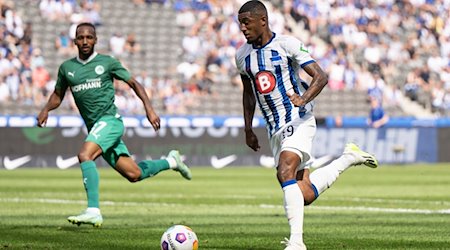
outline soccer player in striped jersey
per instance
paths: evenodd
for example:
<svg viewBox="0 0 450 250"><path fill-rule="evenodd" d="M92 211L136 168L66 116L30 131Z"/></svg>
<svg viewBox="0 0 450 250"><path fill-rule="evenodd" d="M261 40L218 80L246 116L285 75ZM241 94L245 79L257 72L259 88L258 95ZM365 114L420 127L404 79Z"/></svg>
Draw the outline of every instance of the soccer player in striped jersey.
<svg viewBox="0 0 450 250"><path fill-rule="evenodd" d="M68 88L71 92L89 133L79 152L78 157L81 167L83 181L87 197L87 209L79 215L67 217L70 223L77 224L91 224L97 227L104 223L99 208L99 176L96 166L95 159L101 156L118 172L132 183L151 177L164 170L172 169L180 172L185 179L191 179L191 172L181 159L178 151L172 150L166 159L160 160L146 160L136 163L132 158L125 144L121 139L124 131L124 125L121 117L114 103L115 93L113 79L118 79L128 84L142 101L147 118L152 126L157 131L160 127L160 118L154 111L144 88L121 64L118 60L110 56L99 54L94 50L97 39L95 26L89 23L82 23L77 26L74 42L78 49L78 56L64 62L59 68L56 86L47 103L37 117L37 123L39 127L45 126L50 111L59 107Z"/></svg>
<svg viewBox="0 0 450 250"><path fill-rule="evenodd" d="M285 241L287 250L306 249L303 239L303 222L304 206L311 203L334 182L341 173L349 167L362 164L374 168L378 165L377 160L371 155L359 149L356 145L351 143L347 145L342 156L310 174L309 170L303 166L311 157L312 142L316 131L316 123L312 112L314 107L313 100L327 84L328 78L326 74L319 65L311 56L306 46L300 41L294 37L273 33L270 29L267 11L263 3L259 1L247 1L239 10L238 17L240 28L248 43L238 49L236 56L236 65L240 73L244 87L243 94L243 109L245 124L246 144L255 151L259 150L260 146L257 138L252 129L252 122L256 105L258 105L265 120L270 144L277 168L277 177L284 194L284 205L290 228L290 238ZM302 68L312 79L309 85L299 78L299 72Z"/></svg>

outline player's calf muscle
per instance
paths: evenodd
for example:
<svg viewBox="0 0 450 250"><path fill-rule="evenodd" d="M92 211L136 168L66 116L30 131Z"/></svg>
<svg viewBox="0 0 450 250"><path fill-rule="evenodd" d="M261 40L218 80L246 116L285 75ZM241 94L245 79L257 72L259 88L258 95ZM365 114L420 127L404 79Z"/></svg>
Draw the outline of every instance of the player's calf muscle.
<svg viewBox="0 0 450 250"><path fill-rule="evenodd" d="M308 205L310 204L317 198L312 186L312 184L309 178L309 171L310 170L307 169L297 172L297 183L299 186L303 194L304 200L304 205Z"/></svg>
<svg viewBox="0 0 450 250"><path fill-rule="evenodd" d="M316 198L315 194L312 188L311 184L309 184L309 185L304 182L301 182L300 181L299 186L303 194L304 200L304 205L308 205L312 203L313 203Z"/></svg>

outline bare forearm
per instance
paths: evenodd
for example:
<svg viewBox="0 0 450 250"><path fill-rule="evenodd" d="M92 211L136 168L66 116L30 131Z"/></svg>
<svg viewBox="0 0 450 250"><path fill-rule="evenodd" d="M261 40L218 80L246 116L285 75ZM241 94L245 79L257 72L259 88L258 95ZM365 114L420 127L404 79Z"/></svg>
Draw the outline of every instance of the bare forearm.
<svg viewBox="0 0 450 250"><path fill-rule="evenodd" d="M136 94L141 100L143 103L146 112L147 118L154 129L157 131L160 129L161 123L159 116L154 111L149 98L146 92L144 87L132 77L128 82L129 86L133 89Z"/></svg>
<svg viewBox="0 0 450 250"><path fill-rule="evenodd" d="M256 103L256 98L253 92L251 85L252 84L250 79L246 76L241 74L241 78L243 85L244 89L243 90L243 111L245 126L245 130L247 131L251 131L252 129L252 123L254 115Z"/></svg>
<svg viewBox="0 0 450 250"><path fill-rule="evenodd" d="M326 75L320 75L316 78L314 78L310 85L310 86L306 92L301 96L305 101L305 103L307 103L313 100L314 100L315 97L317 97L326 85L328 81L328 79Z"/></svg>
<svg viewBox="0 0 450 250"><path fill-rule="evenodd" d="M153 111L153 109L151 105L151 102L143 86L136 81L137 80L132 79L129 83L130 86L134 91L138 97L142 102L147 112L148 111Z"/></svg>
<svg viewBox="0 0 450 250"><path fill-rule="evenodd" d="M253 95L249 96L246 96L244 93L243 102L243 109L244 115L245 129L246 131L252 129L252 123L255 111L256 101L255 103L254 97Z"/></svg>
<svg viewBox="0 0 450 250"><path fill-rule="evenodd" d="M44 127L47 121L49 111L55 109L59 107L64 97L65 89L64 91L60 90L55 90L51 95L48 101L44 107L38 115L37 120L37 126L42 127Z"/></svg>
<svg viewBox="0 0 450 250"><path fill-rule="evenodd" d="M308 65L303 69L312 77L312 80L308 89L303 93L302 98L303 99L305 104L311 101L321 92L328 82L328 77L327 75L317 63L313 63Z"/></svg>
<svg viewBox="0 0 450 250"><path fill-rule="evenodd" d="M62 98L56 94L54 93L53 92L49 99L45 106L44 105L44 110L48 111L47 112L55 109L59 107L62 102Z"/></svg>
<svg viewBox="0 0 450 250"><path fill-rule="evenodd" d="M139 97L145 107L148 108L152 109L151 102L144 88L140 85L137 85L135 91L136 95Z"/></svg>

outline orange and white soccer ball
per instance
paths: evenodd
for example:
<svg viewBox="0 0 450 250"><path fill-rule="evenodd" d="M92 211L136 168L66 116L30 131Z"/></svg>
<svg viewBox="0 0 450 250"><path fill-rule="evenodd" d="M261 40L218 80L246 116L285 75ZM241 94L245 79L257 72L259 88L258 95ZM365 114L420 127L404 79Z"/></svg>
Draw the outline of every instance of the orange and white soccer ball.
<svg viewBox="0 0 450 250"><path fill-rule="evenodd" d="M161 250L198 250L198 239L196 233L190 228L186 226L182 225L174 225L166 230L163 234L161 238Z"/></svg>

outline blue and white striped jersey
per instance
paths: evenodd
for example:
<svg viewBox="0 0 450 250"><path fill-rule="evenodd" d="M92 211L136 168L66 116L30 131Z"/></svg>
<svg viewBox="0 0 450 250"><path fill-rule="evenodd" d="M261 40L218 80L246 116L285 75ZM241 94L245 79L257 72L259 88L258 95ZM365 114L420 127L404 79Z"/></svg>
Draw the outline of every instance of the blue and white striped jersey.
<svg viewBox="0 0 450 250"><path fill-rule="evenodd" d="M287 93L291 94L294 93L302 95L309 86L299 78L299 70L310 63L315 62L302 42L292 36L282 35L277 35L274 33L272 39L264 46L260 48L255 48L250 44L246 44L240 47L235 56L237 68L241 74L246 76L251 79L253 91L262 114L266 122L267 129L270 136L279 130L282 126L299 117L303 117L307 112L311 112L314 104L310 102L304 107L295 107L291 102Z"/></svg>

